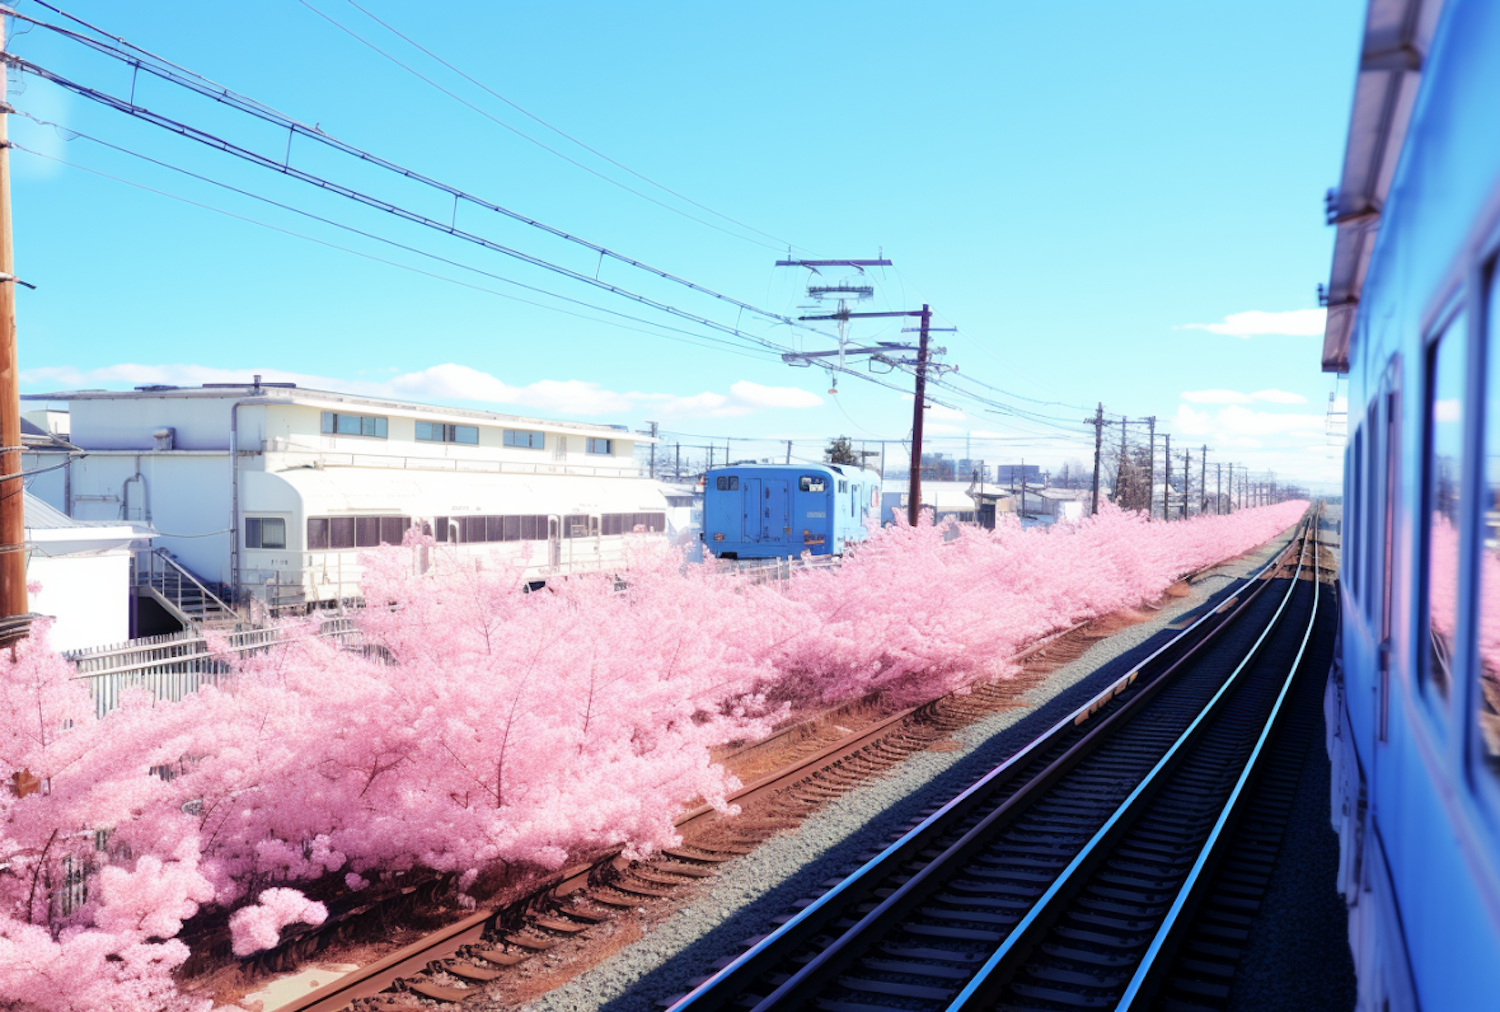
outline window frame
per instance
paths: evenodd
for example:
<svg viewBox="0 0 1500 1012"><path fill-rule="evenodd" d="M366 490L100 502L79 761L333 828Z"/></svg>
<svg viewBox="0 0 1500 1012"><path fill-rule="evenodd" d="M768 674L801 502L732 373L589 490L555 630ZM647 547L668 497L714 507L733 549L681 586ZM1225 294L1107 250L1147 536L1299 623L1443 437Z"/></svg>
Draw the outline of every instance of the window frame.
<svg viewBox="0 0 1500 1012"><path fill-rule="evenodd" d="M610 437L592 437L587 437L585 450L586 454L609 456L613 455L613 445L614 439ZM598 448L601 443L603 448Z"/></svg>
<svg viewBox="0 0 1500 1012"><path fill-rule="evenodd" d="M418 420L414 427L414 441L459 445L479 445L479 426L423 421Z"/></svg>
<svg viewBox="0 0 1500 1012"><path fill-rule="evenodd" d="M814 494L823 494L827 492L828 480L825 476L809 475L800 475L798 481L798 491ZM813 487L813 483L817 483L817 487Z"/></svg>
<svg viewBox="0 0 1500 1012"><path fill-rule="evenodd" d="M504 429L503 434L503 444L507 447L541 450L546 450L546 435L544 431L515 429ZM527 441L521 442L522 436Z"/></svg>
<svg viewBox="0 0 1500 1012"><path fill-rule="evenodd" d="M371 438L388 439L388 416L361 415L344 412L321 411L320 430L323 435L348 436L356 436L362 438ZM345 419L354 419L356 431L345 431L340 428Z"/></svg>
<svg viewBox="0 0 1500 1012"><path fill-rule="evenodd" d="M286 517L281 516L260 516L244 516L244 548L251 550L284 551L288 549ZM265 535L268 524L279 527L281 532L281 544L266 545Z"/></svg>

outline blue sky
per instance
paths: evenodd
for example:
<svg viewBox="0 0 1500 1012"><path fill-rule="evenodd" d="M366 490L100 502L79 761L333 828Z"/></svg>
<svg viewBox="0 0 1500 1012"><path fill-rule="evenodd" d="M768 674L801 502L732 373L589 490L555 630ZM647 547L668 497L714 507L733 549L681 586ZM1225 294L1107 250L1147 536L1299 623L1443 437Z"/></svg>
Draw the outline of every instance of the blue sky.
<svg viewBox="0 0 1500 1012"><path fill-rule="evenodd" d="M383 0L283 0L255 6L168 2L129 6L73 0L68 12L352 144L759 308L797 315L807 274L773 267L788 243L821 256L890 256L897 269L872 272L876 310L934 305L949 361L1008 413L942 388L928 424L934 449L997 461L1086 459L1092 434L1075 422L1097 402L1132 418L1154 413L1174 441L1310 483L1337 482L1339 456L1323 433L1331 377L1320 374L1315 283L1325 279L1333 235L1322 223L1321 193L1338 178L1355 69L1362 4L948 4L402 4ZM808 457L831 435L902 440L910 430L910 396L848 377L790 368L744 339L716 345L653 325L710 331L247 164L13 72L12 101L23 113L488 274L365 238L112 150L80 135L13 117L17 272L40 287L20 294L23 391L272 377L431 401L640 426L648 418L689 437L793 439ZM460 208L458 227L781 344L832 346L475 207ZM287 133L140 75L136 103L283 159ZM449 198L298 139L290 163L439 220L453 215ZM41 28L20 29L10 48L46 68L122 97L131 93L130 71ZM367 10L517 106L638 174L625 171L455 74L365 14ZM501 277L654 322L645 325L514 288ZM484 111L476 111L360 43L318 10ZM857 324L853 338L893 339L900 323ZM26 0L20 11L56 23L61 18ZM773 453L770 442L740 443L736 453Z"/></svg>

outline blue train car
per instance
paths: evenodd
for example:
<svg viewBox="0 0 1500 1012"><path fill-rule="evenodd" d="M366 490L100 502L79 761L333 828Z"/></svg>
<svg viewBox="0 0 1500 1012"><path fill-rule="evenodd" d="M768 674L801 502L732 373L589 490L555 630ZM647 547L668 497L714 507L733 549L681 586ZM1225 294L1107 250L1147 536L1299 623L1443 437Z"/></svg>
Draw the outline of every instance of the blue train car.
<svg viewBox="0 0 1500 1012"><path fill-rule="evenodd" d="M866 519L878 510L879 478L875 472L854 466L822 464L772 465L745 464L710 470L705 479L703 540L714 556L730 559L755 559L800 556L804 551L816 555L840 555L847 545L867 538Z"/></svg>
<svg viewBox="0 0 1500 1012"><path fill-rule="evenodd" d="M1340 648L1325 702L1333 776L1332 820L1340 838L1340 873L1359 984L1360 1010L1500 1008L1495 968L1500 967L1500 128L1500 5L1490 0L1370 0L1341 185L1328 199L1329 219L1338 229L1329 287L1323 368L1348 375L1350 434L1345 467Z"/></svg>

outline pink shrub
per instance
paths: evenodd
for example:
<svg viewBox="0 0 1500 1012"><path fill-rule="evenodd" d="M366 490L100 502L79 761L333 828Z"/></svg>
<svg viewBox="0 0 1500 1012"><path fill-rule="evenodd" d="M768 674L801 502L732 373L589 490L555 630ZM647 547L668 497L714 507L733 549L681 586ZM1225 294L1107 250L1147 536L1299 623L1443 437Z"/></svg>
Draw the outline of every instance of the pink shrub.
<svg viewBox="0 0 1500 1012"><path fill-rule="evenodd" d="M102 721L69 665L44 647L45 627L0 660L0 773L30 770L44 788L21 798L0 790L0 1006L61 1012L104 1007L129 1012L204 1008L173 990L170 974L188 955L174 935L205 903L228 911L235 953L243 956L275 943L288 923L320 923L325 912L292 885L330 881L355 890L405 871L454 873L463 895L483 873L557 868L587 852L618 845L639 856L676 842L673 818L697 799L724 808L738 782L708 757L714 744L763 734L794 705L834 703L874 693L910 700L1009 673L1006 659L1027 643L1076 621L1153 600L1185 572L1257 545L1295 522L1301 503L1223 516L1153 525L1111 508L1078 525L1038 530L898 526L877 532L836 570L803 572L782 589L723 578L714 564L684 567L678 550L642 538L619 573L562 580L537 593L522 593L519 568L501 551L481 563L455 559L421 538L367 556L366 608L356 619L370 655L347 651L292 624L281 647L237 662L237 678L171 704L132 692ZM436 561L431 572L416 572L421 547Z"/></svg>
<svg viewBox="0 0 1500 1012"><path fill-rule="evenodd" d="M314 926L322 924L328 915L324 904L308 900L299 890L286 888L274 888L261 891L255 904L239 908L229 920L233 953L242 957L278 944L281 929L289 924L302 923Z"/></svg>

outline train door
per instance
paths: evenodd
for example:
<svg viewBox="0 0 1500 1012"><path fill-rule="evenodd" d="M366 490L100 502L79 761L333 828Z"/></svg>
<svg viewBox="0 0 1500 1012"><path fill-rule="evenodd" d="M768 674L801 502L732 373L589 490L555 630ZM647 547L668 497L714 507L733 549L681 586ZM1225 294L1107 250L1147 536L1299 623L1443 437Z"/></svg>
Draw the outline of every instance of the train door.
<svg viewBox="0 0 1500 1012"><path fill-rule="evenodd" d="M558 516L548 516L548 553L549 565L554 571L560 566L561 560L560 520Z"/></svg>
<svg viewBox="0 0 1500 1012"><path fill-rule="evenodd" d="M790 499L789 482L785 479L766 479L764 483L764 494L762 516L763 527L762 540L774 542L785 542L790 540Z"/></svg>
<svg viewBox="0 0 1500 1012"><path fill-rule="evenodd" d="M762 479L746 477L742 479L743 511L742 525L744 542L759 542L764 529L762 493Z"/></svg>

